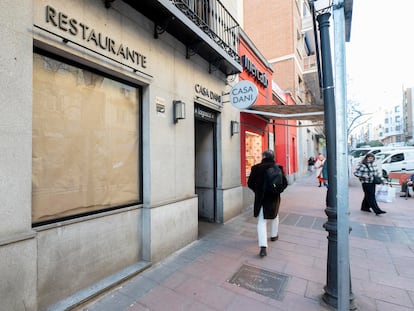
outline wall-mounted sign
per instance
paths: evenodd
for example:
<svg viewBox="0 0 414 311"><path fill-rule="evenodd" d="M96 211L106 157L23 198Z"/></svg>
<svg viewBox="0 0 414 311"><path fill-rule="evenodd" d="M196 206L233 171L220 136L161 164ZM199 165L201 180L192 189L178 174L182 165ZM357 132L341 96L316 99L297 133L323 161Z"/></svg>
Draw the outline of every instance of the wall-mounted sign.
<svg viewBox="0 0 414 311"><path fill-rule="evenodd" d="M258 90L255 84L247 80L244 80L239 82L231 89L230 94L230 101L233 106L239 109L246 109L252 106L256 100L258 95Z"/></svg>
<svg viewBox="0 0 414 311"><path fill-rule="evenodd" d="M157 96L155 100L156 106L156 111L158 116L165 116L165 99Z"/></svg>
<svg viewBox="0 0 414 311"><path fill-rule="evenodd" d="M96 30L91 26L48 5L45 8L45 22L60 31L64 32L69 36L76 37L95 49L103 50L130 63L136 68L147 68L147 57L140 52L131 48L124 44L110 37L103 33Z"/></svg>
<svg viewBox="0 0 414 311"><path fill-rule="evenodd" d="M195 90L196 94L200 95L205 98L211 101L213 101L217 104L221 104L222 100L220 95L212 91L205 87L200 84L195 84Z"/></svg>
<svg viewBox="0 0 414 311"><path fill-rule="evenodd" d="M214 122L216 121L216 113L210 111L199 105L195 105L194 108L194 114L195 118L200 119L207 121Z"/></svg>
<svg viewBox="0 0 414 311"><path fill-rule="evenodd" d="M241 58L241 64L251 76L252 76L261 84L265 87L267 87L269 83L266 72L261 72L252 62L245 54Z"/></svg>

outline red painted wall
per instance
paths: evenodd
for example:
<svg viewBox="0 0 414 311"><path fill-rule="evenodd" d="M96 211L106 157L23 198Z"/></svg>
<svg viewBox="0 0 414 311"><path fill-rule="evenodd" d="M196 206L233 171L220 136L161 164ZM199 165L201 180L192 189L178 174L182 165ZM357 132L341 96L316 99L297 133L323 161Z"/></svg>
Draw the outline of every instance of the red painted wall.
<svg viewBox="0 0 414 311"><path fill-rule="evenodd" d="M259 56L255 53L254 48L249 45L244 39L242 35L240 39L239 52L240 57L247 56L251 63L256 67L259 72L266 74L268 85L265 86L245 68L239 76L239 80L247 80L255 84L258 89L258 97L254 105L263 105L272 104L272 69L266 66L266 65ZM246 173L246 165L247 161L246 156L246 131L260 135L261 137L262 152L269 147L268 137L269 138L268 132L273 132L273 126L264 118L254 114L240 112L240 135L241 157L241 182L245 187L247 182Z"/></svg>
<svg viewBox="0 0 414 311"><path fill-rule="evenodd" d="M297 153L297 134L296 121L274 120L269 120L258 115L240 112L240 124L241 168L241 183L245 186L247 181L246 178L246 131L260 135L262 138L262 151L269 148L269 133L273 133L274 141L275 155L276 161L284 167L287 175L291 175L297 172L298 168ZM280 104L280 101L276 102L273 100L272 87L272 78L273 70L267 66L255 52L253 47L248 44L242 35L240 39L239 52L240 57L246 55L259 71L266 73L268 81L267 87L263 86L256 78L245 69L239 76L239 80L249 80L257 86L259 94L257 99L254 105L273 105ZM286 93L284 104L290 105L295 104L290 95Z"/></svg>
<svg viewBox="0 0 414 311"><path fill-rule="evenodd" d="M249 80L257 86L259 93L258 97L255 103L259 105L272 104L272 73L273 73L272 69L267 67L261 60L253 51L249 46L247 42L245 42L241 37L239 48L239 54L241 58L245 54L250 60L257 68L259 71L267 74L268 82L268 86L266 87L259 82L244 68L243 71L239 76L239 80Z"/></svg>
<svg viewBox="0 0 414 311"><path fill-rule="evenodd" d="M298 165L297 152L298 148L297 143L297 122L293 120L274 120L275 128L275 153L276 161L283 166L287 175L292 175L298 171ZM286 104L291 105L295 104L290 95L288 93L286 96Z"/></svg>

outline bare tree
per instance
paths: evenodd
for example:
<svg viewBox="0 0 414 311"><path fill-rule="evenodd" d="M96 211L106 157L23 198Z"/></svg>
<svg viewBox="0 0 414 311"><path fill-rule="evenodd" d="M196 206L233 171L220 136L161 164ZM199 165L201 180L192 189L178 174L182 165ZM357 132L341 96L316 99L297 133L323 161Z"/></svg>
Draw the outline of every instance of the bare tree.
<svg viewBox="0 0 414 311"><path fill-rule="evenodd" d="M359 107L360 104L349 100L348 105L348 120L347 132L347 136L348 136L357 128L365 124L372 119L372 117L373 113L365 113L360 110Z"/></svg>

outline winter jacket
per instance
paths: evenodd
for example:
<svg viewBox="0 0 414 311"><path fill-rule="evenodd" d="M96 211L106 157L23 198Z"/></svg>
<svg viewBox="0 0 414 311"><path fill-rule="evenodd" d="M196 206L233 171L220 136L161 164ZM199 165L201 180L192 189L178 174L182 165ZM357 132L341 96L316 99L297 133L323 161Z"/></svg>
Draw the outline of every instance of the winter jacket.
<svg viewBox="0 0 414 311"><path fill-rule="evenodd" d="M373 183L374 180L374 176L380 177L383 182L385 182L385 180L381 175L375 163L365 163L361 162L357 167L354 172L354 176L358 177L361 183Z"/></svg>
<svg viewBox="0 0 414 311"><path fill-rule="evenodd" d="M279 210L280 202L280 194L274 194L264 193L263 188L265 171L269 168L275 165L274 159L264 158L261 163L255 165L251 168L251 172L248 181L248 187L255 192L254 205L254 217L257 217L259 215L260 209L263 206L264 219L274 219L277 215ZM283 167L279 165L279 166L283 173Z"/></svg>

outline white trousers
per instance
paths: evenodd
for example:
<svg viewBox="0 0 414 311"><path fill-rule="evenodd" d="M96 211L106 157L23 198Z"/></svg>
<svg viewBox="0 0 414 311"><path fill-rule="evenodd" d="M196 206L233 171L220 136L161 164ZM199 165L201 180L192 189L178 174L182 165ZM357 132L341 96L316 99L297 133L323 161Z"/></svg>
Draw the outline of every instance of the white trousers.
<svg viewBox="0 0 414 311"><path fill-rule="evenodd" d="M271 222L270 223L270 231L271 237L275 237L278 235L279 219L279 215L274 219L264 219L263 210L263 208L261 208L258 216L257 229L258 237L258 241L259 247L266 247L268 246L267 231L267 221Z"/></svg>

